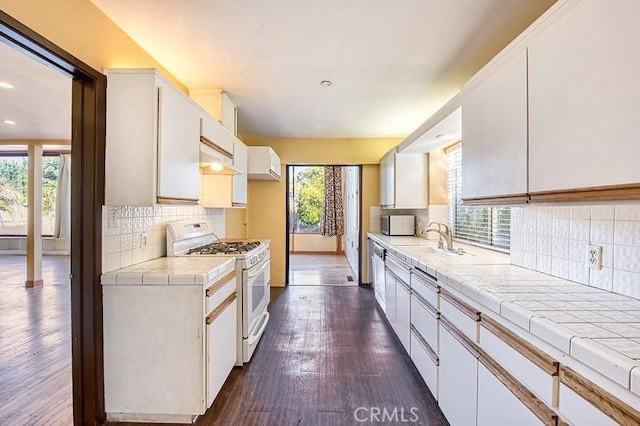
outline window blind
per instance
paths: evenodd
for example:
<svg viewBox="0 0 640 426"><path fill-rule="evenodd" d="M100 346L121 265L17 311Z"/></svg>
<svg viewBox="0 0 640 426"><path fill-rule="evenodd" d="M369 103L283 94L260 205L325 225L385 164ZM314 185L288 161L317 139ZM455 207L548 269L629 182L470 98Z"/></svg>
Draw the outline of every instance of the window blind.
<svg viewBox="0 0 640 426"><path fill-rule="evenodd" d="M466 241L508 250L510 246L510 227L511 209L507 207L490 207L468 206L462 204L462 147L448 151L447 157L449 164L449 192L450 200L449 219L454 237Z"/></svg>

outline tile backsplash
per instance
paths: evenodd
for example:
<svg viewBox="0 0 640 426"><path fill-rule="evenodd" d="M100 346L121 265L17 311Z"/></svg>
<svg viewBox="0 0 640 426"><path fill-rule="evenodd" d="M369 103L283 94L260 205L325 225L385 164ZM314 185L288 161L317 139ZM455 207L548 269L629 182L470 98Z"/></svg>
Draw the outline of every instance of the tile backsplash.
<svg viewBox="0 0 640 426"><path fill-rule="evenodd" d="M225 209L207 209L197 206L179 206L160 205L150 207L128 206L102 206L102 273L107 272L166 255L166 222L187 219L198 219L207 220L212 227L214 233L220 238L225 237ZM115 221L109 221L109 213L112 208L115 214Z"/></svg>
<svg viewBox="0 0 640 426"><path fill-rule="evenodd" d="M633 297L640 298L640 203L627 203L611 205L537 206L513 207L511 215L511 262L516 265L536 270L555 276ZM602 269L590 269L587 265L587 248L590 244L602 247Z"/></svg>

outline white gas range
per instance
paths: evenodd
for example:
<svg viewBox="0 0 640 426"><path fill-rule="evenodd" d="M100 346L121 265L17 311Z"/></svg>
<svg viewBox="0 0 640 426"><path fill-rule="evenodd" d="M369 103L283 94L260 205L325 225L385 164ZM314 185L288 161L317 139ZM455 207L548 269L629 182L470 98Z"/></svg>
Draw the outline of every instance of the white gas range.
<svg viewBox="0 0 640 426"><path fill-rule="evenodd" d="M249 361L268 323L269 315L267 308L270 298L270 259L269 240L219 240L212 231L209 224L205 221L197 220L183 220L167 223L167 256L232 256L236 258L237 289L238 299L241 303L242 308L238 310L238 340L236 365L240 366Z"/></svg>

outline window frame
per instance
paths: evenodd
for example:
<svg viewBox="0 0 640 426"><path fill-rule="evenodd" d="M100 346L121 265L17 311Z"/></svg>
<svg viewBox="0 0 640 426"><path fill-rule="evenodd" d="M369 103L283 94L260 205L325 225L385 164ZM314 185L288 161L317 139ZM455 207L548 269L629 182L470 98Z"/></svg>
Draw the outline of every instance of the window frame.
<svg viewBox="0 0 640 426"><path fill-rule="evenodd" d="M0 159L5 158L17 158L24 157L28 160L29 156L28 154L28 150L8 150L4 151L0 150ZM71 154L71 150L62 150L58 149L54 150L46 150L45 146L43 146L43 150L42 157L55 157L59 156L63 154ZM0 238L26 238L28 233L4 233L0 232ZM44 232L41 236L46 239L50 239L54 238L54 234L44 234Z"/></svg>
<svg viewBox="0 0 640 426"><path fill-rule="evenodd" d="M500 206L466 206L462 201L462 144L458 143L446 150L447 166L447 173L450 205L448 217L453 239L459 242L510 254L510 226L511 214L510 207ZM475 233L475 238L466 238L460 234L459 214L461 210L469 214L475 214L485 212L487 216L486 223L472 221L472 226L477 229L486 225L487 231L483 234ZM508 210L507 226L496 224L501 211ZM507 240L507 245L499 242ZM474 236L471 231L467 235ZM454 177L454 166L456 168Z"/></svg>

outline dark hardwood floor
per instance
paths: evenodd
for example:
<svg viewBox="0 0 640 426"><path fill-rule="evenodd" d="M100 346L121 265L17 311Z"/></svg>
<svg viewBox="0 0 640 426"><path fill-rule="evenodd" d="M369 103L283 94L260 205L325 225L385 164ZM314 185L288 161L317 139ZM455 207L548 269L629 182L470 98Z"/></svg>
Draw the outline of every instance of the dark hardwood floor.
<svg viewBox="0 0 640 426"><path fill-rule="evenodd" d="M70 310L69 256L44 256L43 261L44 287L25 289L26 268L24 256L0 255L0 425L72 425Z"/></svg>
<svg viewBox="0 0 640 426"><path fill-rule="evenodd" d="M235 368L209 411L198 421L197 425L316 425L401 424L446 425L447 423L434 400L388 325L376 308L372 290L358 287L289 286L273 301L270 308L271 318L265 334L251 362L243 368ZM369 415L378 412L398 413L379 422L371 421ZM410 415L417 412L417 419Z"/></svg>
<svg viewBox="0 0 640 426"><path fill-rule="evenodd" d="M348 263L345 255L329 253L325 254L316 254L297 253L289 255L289 285L314 285L325 286L329 285L336 286L357 286L358 283L352 270ZM352 277L353 281L349 281L348 277Z"/></svg>

